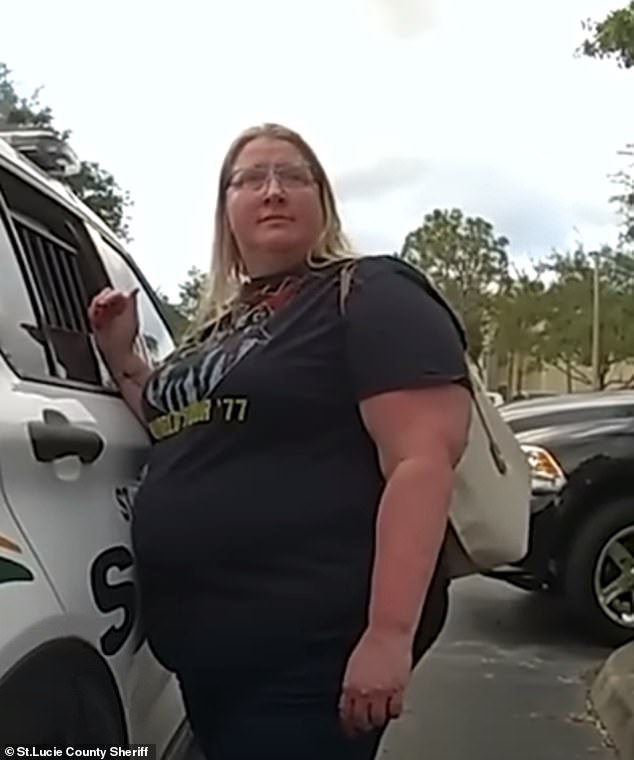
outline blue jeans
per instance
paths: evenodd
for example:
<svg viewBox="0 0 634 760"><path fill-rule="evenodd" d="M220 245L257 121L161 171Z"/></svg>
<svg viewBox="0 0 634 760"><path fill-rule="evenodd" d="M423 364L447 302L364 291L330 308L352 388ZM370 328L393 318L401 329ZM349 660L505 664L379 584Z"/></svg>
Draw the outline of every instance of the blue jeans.
<svg viewBox="0 0 634 760"><path fill-rule="evenodd" d="M335 651L329 656L315 657L262 673L254 679L242 675L230 680L229 673L179 674L186 709L197 744L208 760L373 760L383 733L379 730L350 737L344 732L338 713L339 690L345 661Z"/></svg>
<svg viewBox="0 0 634 760"><path fill-rule="evenodd" d="M280 652L263 647L255 635L252 647L232 652L220 645L208 660L216 664L205 671L204 664L196 661L177 671L189 720L198 745L208 760L374 760L386 727L350 738L343 730L338 711L340 691L349 655L355 643L355 637L299 643ZM412 654L416 665L436 641L444 626L448 612L447 588L443 585L428 599Z"/></svg>

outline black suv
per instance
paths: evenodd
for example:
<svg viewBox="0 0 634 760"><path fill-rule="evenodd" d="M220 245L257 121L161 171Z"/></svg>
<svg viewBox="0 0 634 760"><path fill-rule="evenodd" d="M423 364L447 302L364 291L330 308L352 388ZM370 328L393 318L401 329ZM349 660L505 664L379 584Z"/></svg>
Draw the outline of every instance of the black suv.
<svg viewBox="0 0 634 760"><path fill-rule="evenodd" d="M499 410L516 435L529 458L533 480L531 531L528 555L521 562L488 574L525 589L548 589L560 594L575 617L591 635L608 644L619 644L634 638L634 391L606 391L593 393L578 393L507 404Z"/></svg>

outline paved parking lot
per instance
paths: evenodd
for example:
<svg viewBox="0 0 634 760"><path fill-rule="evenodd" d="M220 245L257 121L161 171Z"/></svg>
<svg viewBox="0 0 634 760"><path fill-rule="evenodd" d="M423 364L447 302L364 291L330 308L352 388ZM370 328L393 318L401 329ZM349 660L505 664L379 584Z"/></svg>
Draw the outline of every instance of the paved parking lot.
<svg viewBox="0 0 634 760"><path fill-rule="evenodd" d="M455 583L452 592L452 610L446 630L426 662L422 663L411 686L407 712L388 732L381 758L387 760L578 760L585 758L613 760L615 756L588 710L586 700L588 679L606 655L606 650L589 644L572 635L572 627L565 622L555 599L518 591L498 582L484 579L467 579Z"/></svg>
<svg viewBox="0 0 634 760"><path fill-rule="evenodd" d="M433 651L419 668L412 682L405 715L388 730L379 760L589 760L615 760L615 755L588 708L587 691L589 680L607 654L607 650L583 641L563 618L556 599L522 592L495 581L475 578L455 582L452 591L452 607L447 627ZM195 749L188 760L203 760Z"/></svg>

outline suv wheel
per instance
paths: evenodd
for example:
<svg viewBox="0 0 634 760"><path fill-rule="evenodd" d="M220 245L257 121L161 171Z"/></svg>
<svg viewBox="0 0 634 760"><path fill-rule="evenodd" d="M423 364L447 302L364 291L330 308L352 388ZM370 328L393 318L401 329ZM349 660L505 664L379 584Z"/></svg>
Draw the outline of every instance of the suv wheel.
<svg viewBox="0 0 634 760"><path fill-rule="evenodd" d="M122 743L124 739L120 723L107 694L100 686L99 681L94 681L77 669L79 663L71 663L60 656L59 660L39 658L33 663L28 663L0 685L0 744L109 744Z"/></svg>
<svg viewBox="0 0 634 760"><path fill-rule="evenodd" d="M610 645L619 645L634 638L634 502L627 497L596 505L589 517L585 519L573 537L565 563L563 578L563 589L565 598L574 616L581 621L591 635Z"/></svg>

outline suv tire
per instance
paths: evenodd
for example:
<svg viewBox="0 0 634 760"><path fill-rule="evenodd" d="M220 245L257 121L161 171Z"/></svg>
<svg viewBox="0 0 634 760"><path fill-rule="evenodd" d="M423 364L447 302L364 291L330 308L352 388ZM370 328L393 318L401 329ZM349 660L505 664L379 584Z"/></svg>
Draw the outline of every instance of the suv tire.
<svg viewBox="0 0 634 760"><path fill-rule="evenodd" d="M571 613L594 638L610 646L617 646L634 639L634 624L628 627L625 622L621 623L609 614L600 600L600 589L624 574L607 555L608 546L615 546L615 540L619 535L634 543L634 501L630 498L621 497L602 503L598 503L580 524L570 543L563 570L562 586L565 601ZM634 595L634 570L631 571L632 589L630 593ZM631 554L634 558L634 547Z"/></svg>
<svg viewBox="0 0 634 760"><path fill-rule="evenodd" d="M37 657L35 662L27 662L0 684L0 744L121 744L125 741L120 722L108 693L102 687L101 682L90 677L90 663L82 663L81 658L75 661L58 655L57 657ZM89 666L82 672L82 666Z"/></svg>

